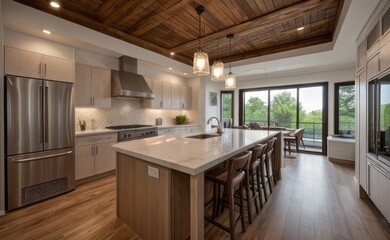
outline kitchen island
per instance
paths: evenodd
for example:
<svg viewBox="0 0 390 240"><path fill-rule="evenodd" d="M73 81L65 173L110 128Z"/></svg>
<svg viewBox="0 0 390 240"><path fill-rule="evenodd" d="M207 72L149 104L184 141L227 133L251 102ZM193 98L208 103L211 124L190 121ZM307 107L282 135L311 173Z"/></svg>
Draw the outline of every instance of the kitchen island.
<svg viewBox="0 0 390 240"><path fill-rule="evenodd" d="M166 135L115 144L113 148L117 153L117 216L121 219L144 239L187 239L191 234L191 239L204 239L204 172L225 161L231 157L260 143L268 141L271 137L277 137L275 159L277 178L280 178L281 156L281 133L277 131L226 129L224 134L202 139L187 138L196 134L184 134Z"/></svg>

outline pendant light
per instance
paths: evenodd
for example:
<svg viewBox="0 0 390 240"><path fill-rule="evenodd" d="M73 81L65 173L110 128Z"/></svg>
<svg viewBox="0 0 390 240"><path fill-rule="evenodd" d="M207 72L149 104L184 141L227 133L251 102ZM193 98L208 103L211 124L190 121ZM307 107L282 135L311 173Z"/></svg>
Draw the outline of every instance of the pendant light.
<svg viewBox="0 0 390 240"><path fill-rule="evenodd" d="M196 10L199 16L199 47L198 51L194 53L193 66L193 74L199 76L204 76L210 74L209 67L209 61L207 53L204 52L201 47L201 15L205 10L204 6L201 5L196 8Z"/></svg>
<svg viewBox="0 0 390 240"><path fill-rule="evenodd" d="M219 42L217 39L217 59L213 64L211 74L211 80L218 82L224 82L224 65L222 61L220 60L219 55Z"/></svg>
<svg viewBox="0 0 390 240"><path fill-rule="evenodd" d="M225 81L225 88L228 89L232 89L236 88L236 79L235 75L231 72L231 61L229 64L230 71L229 69L229 74L226 76ZM229 34L226 36L230 41L229 47L230 49L230 57L231 55L231 45L232 39L234 36L233 34Z"/></svg>

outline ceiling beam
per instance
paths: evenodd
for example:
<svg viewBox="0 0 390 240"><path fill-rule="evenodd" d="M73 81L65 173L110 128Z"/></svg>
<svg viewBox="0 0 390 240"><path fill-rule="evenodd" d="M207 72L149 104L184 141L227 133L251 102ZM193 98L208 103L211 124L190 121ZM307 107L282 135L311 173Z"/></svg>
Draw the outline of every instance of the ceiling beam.
<svg viewBox="0 0 390 240"><path fill-rule="evenodd" d="M307 0L290 6L285 8L260 17L243 23L238 25L233 26L223 30L209 35L202 38L202 44L207 44L207 42L214 41L218 39L224 38L228 34L232 33L239 34L243 34L247 32L259 31L265 28L275 24L279 24L292 18L302 17L303 16L310 12L317 11L329 8L329 6L334 5L337 7L338 1L332 0ZM185 51L192 49L197 47L199 40L196 39L170 49L171 52L179 53Z"/></svg>

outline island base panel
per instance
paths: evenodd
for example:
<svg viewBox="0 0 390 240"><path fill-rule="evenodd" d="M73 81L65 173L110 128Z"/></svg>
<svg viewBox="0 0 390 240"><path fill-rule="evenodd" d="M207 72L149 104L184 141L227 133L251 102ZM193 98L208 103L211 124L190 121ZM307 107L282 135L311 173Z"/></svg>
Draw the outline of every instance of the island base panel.
<svg viewBox="0 0 390 240"><path fill-rule="evenodd" d="M190 235L190 176L186 174L119 153L117 153L117 216L122 220L138 234L143 240L168 239L188 239ZM155 178L148 175L148 166L159 169L159 179Z"/></svg>

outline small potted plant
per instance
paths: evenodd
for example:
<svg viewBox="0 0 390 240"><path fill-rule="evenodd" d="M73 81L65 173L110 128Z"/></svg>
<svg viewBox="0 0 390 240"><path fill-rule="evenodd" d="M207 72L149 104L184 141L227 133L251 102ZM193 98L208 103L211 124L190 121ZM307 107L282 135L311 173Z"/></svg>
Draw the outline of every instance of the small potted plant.
<svg viewBox="0 0 390 240"><path fill-rule="evenodd" d="M187 119L186 115L177 115L175 118L177 124L183 124L187 123L188 119Z"/></svg>

